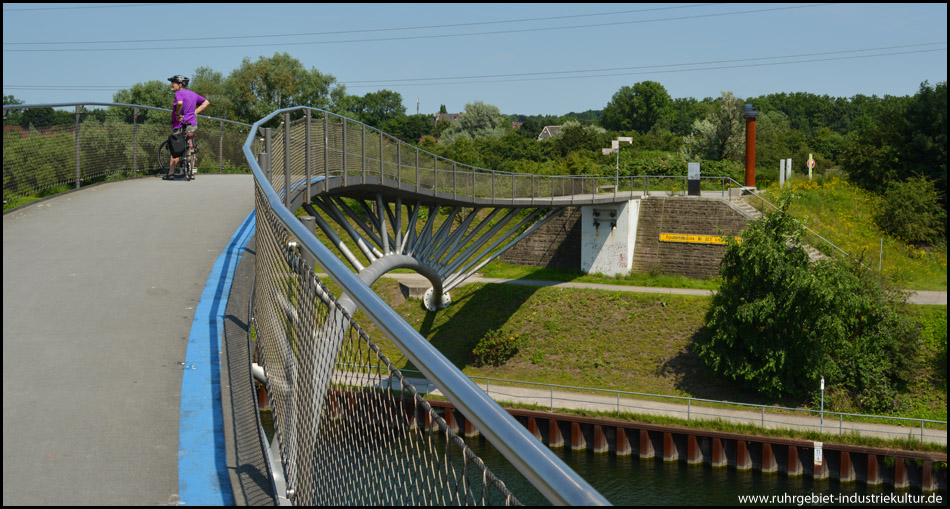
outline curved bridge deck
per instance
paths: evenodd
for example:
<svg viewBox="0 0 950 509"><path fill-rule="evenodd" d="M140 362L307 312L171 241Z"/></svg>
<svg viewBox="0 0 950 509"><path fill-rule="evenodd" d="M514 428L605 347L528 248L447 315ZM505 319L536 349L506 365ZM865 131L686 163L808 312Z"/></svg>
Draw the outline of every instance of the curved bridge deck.
<svg viewBox="0 0 950 509"><path fill-rule="evenodd" d="M153 178L115 182L61 195L3 216L3 366L5 378L3 402L3 505L140 505L176 505L179 501L179 422L183 364L198 302L216 258L254 207L253 178L249 175L200 176L193 182L166 182Z"/></svg>

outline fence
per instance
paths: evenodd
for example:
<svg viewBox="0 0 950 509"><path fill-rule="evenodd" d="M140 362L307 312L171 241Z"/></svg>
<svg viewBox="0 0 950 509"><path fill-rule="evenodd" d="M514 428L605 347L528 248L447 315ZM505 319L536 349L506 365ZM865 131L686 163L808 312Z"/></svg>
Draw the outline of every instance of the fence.
<svg viewBox="0 0 950 509"><path fill-rule="evenodd" d="M3 172L3 197L5 209L20 204L25 197L38 197L107 180L139 176L155 173L158 166L157 154L159 145L170 135L170 110L143 106L107 103L83 103L78 104L22 105L4 105ZM206 171L250 170L239 148L250 129L250 125L201 115L200 128L197 134L198 166ZM101 106L107 109L89 110L86 106ZM67 108L71 111L55 111L54 108Z"/></svg>
<svg viewBox="0 0 950 509"><path fill-rule="evenodd" d="M514 173L490 170L455 162L403 142L364 124L324 111L307 109L296 113L303 116L292 121L290 112L284 113L279 128L262 128L266 156L260 163L267 180L284 196L285 205L293 200L291 189L295 184L305 202L314 194L334 188L357 185L384 185L393 189L473 204L488 205L536 206L548 202L552 205L569 205L628 199L636 195L665 194L686 194L687 176L560 176ZM728 177L702 177L701 186L704 191L718 191L724 196L728 188L740 186Z"/></svg>
<svg viewBox="0 0 950 509"><path fill-rule="evenodd" d="M256 179L258 254L255 301L255 329L262 355L289 492L296 504L338 503L346 493L359 503L458 503L516 501L433 411L413 390L403 395L403 378L346 312L351 301L470 419L480 431L542 494L557 504L606 504L606 500L498 406L365 285L286 208L294 192L309 199L313 182L327 190L330 180L356 173L380 179L393 177L401 188L447 189L436 171L426 176L421 165L414 165L415 179L402 178L404 146L363 125L342 118L334 130L329 129L331 114L317 110L294 108L275 112L256 123L254 130L281 113L307 113L303 122L285 121L279 144L265 133L264 168L258 163L251 134L243 148ZM345 293L338 302L312 272L311 256ZM368 359L369 368L348 373L335 370L337 360ZM323 129L313 125L310 111L323 118ZM422 152L412 151L411 158L422 159ZM435 168L444 162L433 158Z"/></svg>
<svg viewBox="0 0 950 509"><path fill-rule="evenodd" d="M479 376L469 377L497 400L545 406L550 410L579 408L595 411L643 413L667 415L687 420L702 419L718 419L755 425L763 429L783 427L841 434L852 432L894 438L913 438L922 441L946 443L946 421L901 417L859 414L743 403L682 396L661 395L635 392L503 379ZM407 378L408 382L422 392L430 392L426 380ZM873 426L874 421L883 422L886 426ZM403 369L404 374L421 372ZM351 369L356 366L342 366ZM661 405L651 404L669 402Z"/></svg>

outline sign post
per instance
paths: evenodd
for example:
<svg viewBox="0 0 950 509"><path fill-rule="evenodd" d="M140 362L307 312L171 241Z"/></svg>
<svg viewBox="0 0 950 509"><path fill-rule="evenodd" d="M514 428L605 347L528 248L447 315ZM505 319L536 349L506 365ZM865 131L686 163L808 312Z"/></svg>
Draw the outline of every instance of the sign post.
<svg viewBox="0 0 950 509"><path fill-rule="evenodd" d="M602 154L607 155L611 153L617 153L616 166L615 191L615 194L619 188L619 160L620 142L624 142L632 144L633 138L631 137L619 137L613 140L611 148L606 148L602 149Z"/></svg>
<svg viewBox="0 0 950 509"><path fill-rule="evenodd" d="M701 189L700 162L688 162L688 170L687 191L689 196L699 196L701 193Z"/></svg>
<svg viewBox="0 0 950 509"><path fill-rule="evenodd" d="M813 179L812 178L812 171L815 166L815 161L813 158L812 154L810 152L809 157L809 158L806 164L808 168L809 172L809 180Z"/></svg>

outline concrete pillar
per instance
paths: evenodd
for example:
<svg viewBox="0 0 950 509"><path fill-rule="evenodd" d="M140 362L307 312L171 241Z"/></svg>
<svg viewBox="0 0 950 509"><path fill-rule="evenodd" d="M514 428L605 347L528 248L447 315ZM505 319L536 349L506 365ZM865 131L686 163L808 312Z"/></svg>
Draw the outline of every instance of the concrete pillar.
<svg viewBox="0 0 950 509"><path fill-rule="evenodd" d="M459 428L454 412L452 408L445 408L444 420L448 428L453 432L457 434L459 430Z"/></svg>
<svg viewBox="0 0 950 509"><path fill-rule="evenodd" d="M852 482L856 480L855 472L853 466L850 453L847 451L840 451L839 468L839 474L838 478L840 482Z"/></svg>
<svg viewBox="0 0 950 509"><path fill-rule="evenodd" d="M479 431L469 419L464 419L464 437L476 437L480 435Z"/></svg>
<svg viewBox="0 0 950 509"><path fill-rule="evenodd" d="M713 438L711 446L710 463L711 467L723 467L728 466L728 461L722 441L720 438Z"/></svg>
<svg viewBox="0 0 950 509"><path fill-rule="evenodd" d="M675 445L673 435L668 432L663 432L663 457L664 461L678 461L679 457L678 450Z"/></svg>
<svg viewBox="0 0 950 509"><path fill-rule="evenodd" d="M527 424L527 428L530 433L536 438L540 441L542 441L542 437L538 423L534 417L528 417Z"/></svg>
<svg viewBox="0 0 950 509"><path fill-rule="evenodd" d="M632 448L629 440L627 436L626 429L621 427L616 427L616 454L619 456L624 456L632 454Z"/></svg>
<svg viewBox="0 0 950 509"><path fill-rule="evenodd" d="M640 430L639 449L639 454L641 459L649 458L653 458L655 455L654 449L648 433L646 430Z"/></svg>
<svg viewBox="0 0 950 509"><path fill-rule="evenodd" d="M609 451L608 443L602 425L594 425L593 434L593 452L598 453L605 453Z"/></svg>
<svg viewBox="0 0 950 509"><path fill-rule="evenodd" d="M587 448L587 443L582 430L580 423L576 422L571 422L571 448L575 450L581 450Z"/></svg>
<svg viewBox="0 0 950 509"><path fill-rule="evenodd" d="M687 457L686 459L688 464L701 464L703 461L703 456L699 442L695 435L691 434L687 436Z"/></svg>
<svg viewBox="0 0 950 509"><path fill-rule="evenodd" d="M764 442L760 445L762 446L761 459L761 471L765 473L777 472L778 468L777 463L774 456L771 443Z"/></svg>
<svg viewBox="0 0 950 509"><path fill-rule="evenodd" d="M748 449L748 444L743 439L738 439L736 442L736 470L746 470L752 468L752 461Z"/></svg>
<svg viewBox="0 0 950 509"><path fill-rule="evenodd" d="M880 467L877 454L868 454L867 456L866 475L865 480L868 485L874 485L881 484L883 481L880 470Z"/></svg>
<svg viewBox="0 0 950 509"><path fill-rule="evenodd" d="M804 471L802 463L799 457L799 450L797 446L789 445L788 447L786 471L787 475L794 476L803 475Z"/></svg>
<svg viewBox="0 0 950 509"><path fill-rule="evenodd" d="M564 444L564 440L562 435L560 429L558 422L554 419L549 419L549 437L548 446L552 448L558 447L562 447Z"/></svg>

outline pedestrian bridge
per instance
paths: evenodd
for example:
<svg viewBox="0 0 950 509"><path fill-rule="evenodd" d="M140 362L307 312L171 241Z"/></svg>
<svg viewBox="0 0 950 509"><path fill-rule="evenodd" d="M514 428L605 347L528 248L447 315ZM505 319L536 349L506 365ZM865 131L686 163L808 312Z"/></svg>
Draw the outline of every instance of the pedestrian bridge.
<svg viewBox="0 0 950 509"><path fill-rule="evenodd" d="M369 289L368 283L400 266L416 269L433 283L432 307L448 304L447 291L566 205L621 202L647 190L632 180L520 175L468 167L412 147L357 122L307 107L278 111L252 126L203 127L199 133L200 165L245 166L253 175L200 175L193 183L141 178L87 185L149 170L165 131L138 119L145 106L108 105L120 120L90 120L77 105L75 127L4 133L4 202L63 185L77 188L4 214L4 372L9 382L4 397L4 504L119 504L350 503L517 504L517 498L422 399L380 350L381 341L396 346L546 498L556 503L605 504L606 500L524 429ZM268 451L259 426L252 386L251 358L256 356L274 414L276 437ZM372 339L351 317L360 309L382 334ZM336 297L315 274L315 263L341 290ZM313 218L307 225L293 214L302 205ZM318 232L341 252L335 255L313 233ZM282 115L280 128L264 128Z"/></svg>

